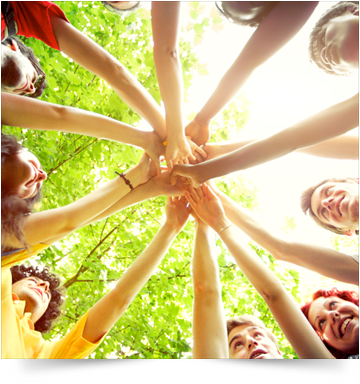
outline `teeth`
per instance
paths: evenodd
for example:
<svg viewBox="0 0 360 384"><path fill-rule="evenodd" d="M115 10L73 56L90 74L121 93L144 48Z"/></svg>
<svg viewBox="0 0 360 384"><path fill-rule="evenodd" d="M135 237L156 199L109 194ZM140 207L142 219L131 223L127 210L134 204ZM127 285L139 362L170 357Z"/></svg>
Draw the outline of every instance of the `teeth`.
<svg viewBox="0 0 360 384"><path fill-rule="evenodd" d="M346 319L343 323L341 327L340 331L342 335L344 334L347 326L351 320L352 319Z"/></svg>
<svg viewBox="0 0 360 384"><path fill-rule="evenodd" d="M263 354L264 353L259 353L255 354L252 358L253 359Z"/></svg>

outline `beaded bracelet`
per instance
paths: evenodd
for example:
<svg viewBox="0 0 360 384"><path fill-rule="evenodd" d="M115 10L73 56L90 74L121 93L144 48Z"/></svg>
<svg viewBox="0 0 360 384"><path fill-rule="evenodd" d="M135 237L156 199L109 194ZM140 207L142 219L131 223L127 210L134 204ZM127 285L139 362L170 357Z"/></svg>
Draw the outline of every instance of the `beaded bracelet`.
<svg viewBox="0 0 360 384"><path fill-rule="evenodd" d="M124 179L126 185L128 185L132 191L134 189L129 180L128 181L123 173L119 174L118 172L115 172L117 175Z"/></svg>

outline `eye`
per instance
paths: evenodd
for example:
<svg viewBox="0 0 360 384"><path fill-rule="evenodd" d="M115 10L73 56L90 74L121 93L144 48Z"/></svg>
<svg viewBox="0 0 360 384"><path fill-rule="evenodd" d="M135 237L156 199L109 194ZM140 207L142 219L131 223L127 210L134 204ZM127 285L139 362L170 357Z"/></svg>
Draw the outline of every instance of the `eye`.
<svg viewBox="0 0 360 384"><path fill-rule="evenodd" d="M258 337L262 337L262 334L261 333L257 333L253 336Z"/></svg>
<svg viewBox="0 0 360 384"><path fill-rule="evenodd" d="M243 345L242 342L238 341L240 342L236 342L234 345L234 348L237 349L237 348L242 346Z"/></svg>
<svg viewBox="0 0 360 384"><path fill-rule="evenodd" d="M332 309L336 306L334 305L338 303L335 301L331 302L329 305L330 309Z"/></svg>
<svg viewBox="0 0 360 384"><path fill-rule="evenodd" d="M323 329L323 325L325 322L325 320L320 320L319 323L319 327L321 331Z"/></svg>
<svg viewBox="0 0 360 384"><path fill-rule="evenodd" d="M321 212L323 217L326 217L326 215L325 215L327 211L324 207Z"/></svg>
<svg viewBox="0 0 360 384"><path fill-rule="evenodd" d="M328 188L325 193L327 197L328 195L329 197L330 189L332 188Z"/></svg>

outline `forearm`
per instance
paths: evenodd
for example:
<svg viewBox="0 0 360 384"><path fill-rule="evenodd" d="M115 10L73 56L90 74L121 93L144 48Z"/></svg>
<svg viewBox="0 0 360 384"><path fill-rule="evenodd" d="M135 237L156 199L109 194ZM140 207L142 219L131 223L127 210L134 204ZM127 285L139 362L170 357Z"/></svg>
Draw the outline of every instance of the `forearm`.
<svg viewBox="0 0 360 384"><path fill-rule="evenodd" d="M196 114L196 120L203 124L208 124L236 95L251 75L254 69L248 66L244 60L240 56L226 73L221 80L213 93L201 110Z"/></svg>
<svg viewBox="0 0 360 384"><path fill-rule="evenodd" d="M202 183L212 178L222 176L238 170L247 169L283 156L298 149L308 147L345 133L350 130L358 126L358 94L345 101L335 105L307 118L280 132L267 138L259 140L229 154L194 166L193 172L195 177Z"/></svg>
<svg viewBox="0 0 360 384"><path fill-rule="evenodd" d="M267 300L274 300L279 296L283 294L284 289L279 281L276 277L266 266L251 248L247 244L240 231L233 226L231 226L220 233L220 237L227 247L230 253L234 258L237 264L241 270L246 276L250 282L263 298Z"/></svg>
<svg viewBox="0 0 360 384"><path fill-rule="evenodd" d="M26 242L30 245L46 242L54 238L62 238L93 219L111 206L125 195L130 192L130 187L126 185L123 178L117 177L104 186L84 197L64 207L38 212L26 217L23 231L25 235ZM140 176L136 166L125 173L126 177L135 187L139 184ZM18 243L14 240L14 246Z"/></svg>
<svg viewBox="0 0 360 384"><path fill-rule="evenodd" d="M90 341L97 340L105 334L122 315L126 310L131 302L140 291L155 271L168 250L177 233L173 228L168 228L165 223L147 248L133 263L117 284L115 288L90 309L83 334L84 338Z"/></svg>
<svg viewBox="0 0 360 384"><path fill-rule="evenodd" d="M249 215L245 213L245 211L240 205L236 203L229 197L223 193L219 193L219 197L223 205L225 212L227 218L245 233L254 241L266 250L276 258L280 259L285 242L268 231Z"/></svg>
<svg viewBox="0 0 360 384"><path fill-rule="evenodd" d="M61 50L84 68L105 80L123 100L152 126L158 135L163 139L166 135L165 120L158 105L153 98L145 89L130 73L127 69L105 50L89 38L65 21L57 17L51 19L51 23L58 43Z"/></svg>
<svg viewBox="0 0 360 384"><path fill-rule="evenodd" d="M185 136L184 133L182 117L183 91L183 82L181 65L179 57L178 42L180 2L152 2L152 24L154 44L154 62L160 90L162 99L164 103L166 114L167 137L170 140Z"/></svg>
<svg viewBox="0 0 360 384"><path fill-rule="evenodd" d="M213 232L207 225L199 224L196 231L195 244L192 263L193 267L193 285L194 293L193 316L193 338L194 342L193 351L193 358L228 358L228 353L226 329L226 323L221 296L221 287L217 263L214 252L214 237Z"/></svg>
<svg viewBox="0 0 360 384"><path fill-rule="evenodd" d="M267 230L251 217L245 213L243 209L230 198L224 194L220 192L219 197L223 205L227 218L244 232L254 241L270 253L276 259L285 261L313 271L330 278L352 284L358 285L359 280L358 273L358 264L350 257L334 250L310 244L306 244L297 242L290 242L273 235L270 231Z"/></svg>
<svg viewBox="0 0 360 384"><path fill-rule="evenodd" d="M147 139L147 133L128 125L102 115L95 113L75 108L58 105L42 101L10 94L2 93L2 123L8 125L31 129L40 130L60 131L107 139L137 146L145 148ZM17 113L21 105L21 114Z"/></svg>

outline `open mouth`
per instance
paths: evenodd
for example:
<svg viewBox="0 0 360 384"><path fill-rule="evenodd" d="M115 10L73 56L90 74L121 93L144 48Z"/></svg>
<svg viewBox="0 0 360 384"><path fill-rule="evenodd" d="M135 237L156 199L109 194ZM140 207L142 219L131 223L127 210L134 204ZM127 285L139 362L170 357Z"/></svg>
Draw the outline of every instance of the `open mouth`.
<svg viewBox="0 0 360 384"><path fill-rule="evenodd" d="M257 359L261 358L266 354L268 353L262 350L257 350L251 353L253 354L250 355L250 359Z"/></svg>
<svg viewBox="0 0 360 384"><path fill-rule="evenodd" d="M14 90L17 91L21 91L25 90L28 86L29 81L30 80L26 79L26 83L22 88L16 89Z"/></svg>
<svg viewBox="0 0 360 384"><path fill-rule="evenodd" d="M341 337L343 337L346 331L346 330L352 319L353 318L347 318L343 320L342 320L339 325L339 332Z"/></svg>

